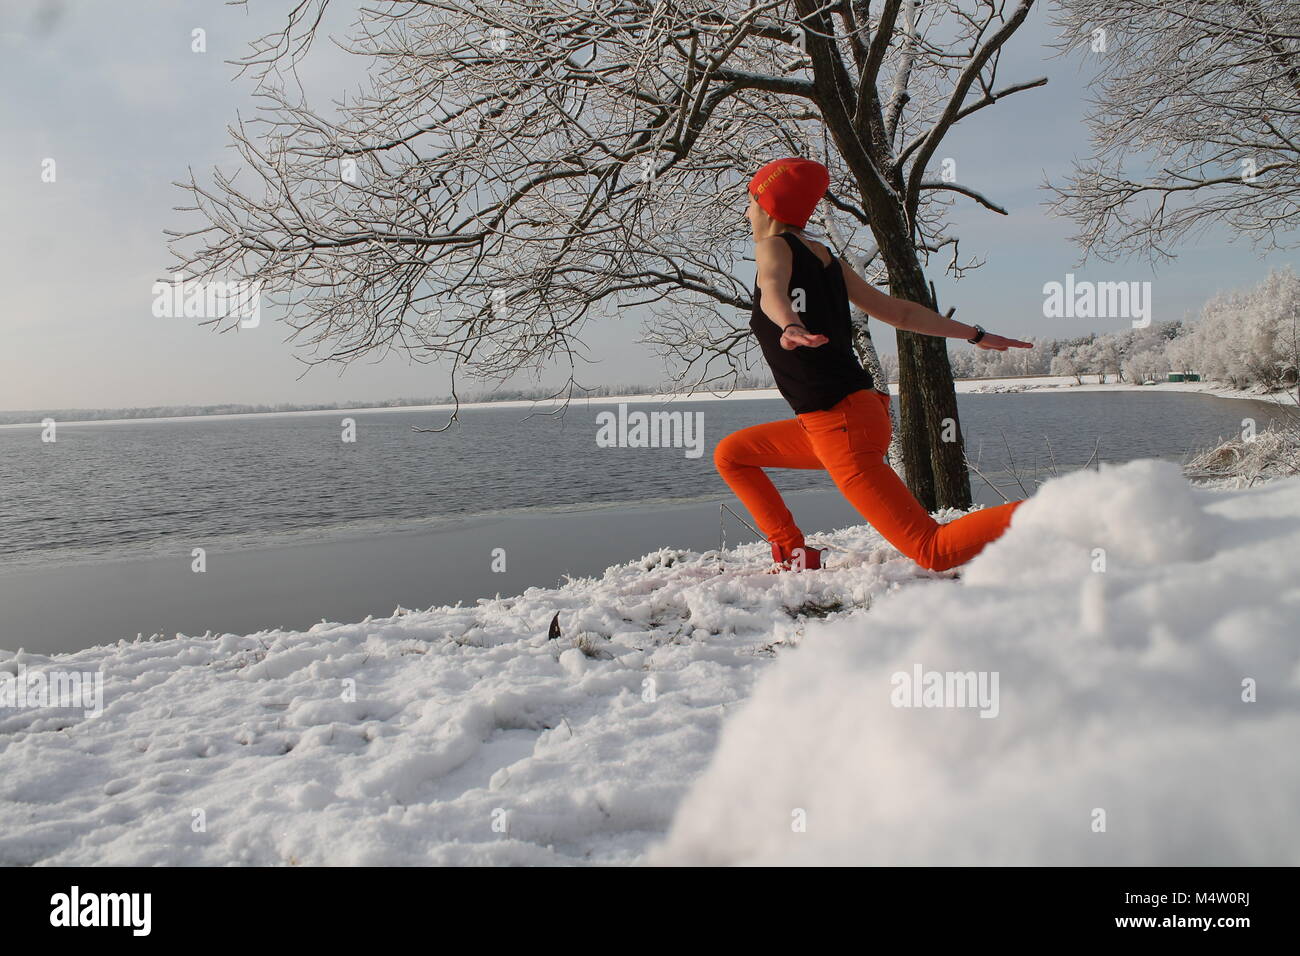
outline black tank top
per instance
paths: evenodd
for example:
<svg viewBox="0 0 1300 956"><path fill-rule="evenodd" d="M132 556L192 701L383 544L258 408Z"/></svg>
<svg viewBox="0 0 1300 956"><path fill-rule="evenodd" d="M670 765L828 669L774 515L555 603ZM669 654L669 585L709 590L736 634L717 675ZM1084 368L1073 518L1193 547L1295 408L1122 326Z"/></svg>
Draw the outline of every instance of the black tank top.
<svg viewBox="0 0 1300 956"><path fill-rule="evenodd" d="M801 322L811 333L825 335L830 340L822 346L785 350L780 344L782 329L762 311L757 281L754 289L752 314L750 323L779 390L796 414L826 410L853 392L874 387L871 375L862 367L853 348L848 295L838 258L833 257L826 266L809 247L791 233L780 233L792 251L792 267L788 291ZM797 290L803 290L803 309L799 312Z"/></svg>

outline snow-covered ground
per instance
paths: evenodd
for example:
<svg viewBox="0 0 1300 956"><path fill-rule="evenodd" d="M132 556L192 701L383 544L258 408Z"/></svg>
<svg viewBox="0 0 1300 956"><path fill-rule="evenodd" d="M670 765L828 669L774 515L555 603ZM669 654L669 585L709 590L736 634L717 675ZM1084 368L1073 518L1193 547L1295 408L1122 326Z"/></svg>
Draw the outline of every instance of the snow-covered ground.
<svg viewBox="0 0 1300 956"><path fill-rule="evenodd" d="M1004 379L962 379L955 382L956 393L1009 393L1070 390L1079 392L1100 391L1177 391L1194 392L1222 397L1268 400L1273 399L1295 405L1295 396L1289 393L1267 393L1233 389L1216 383L1200 382L1173 383L1163 382L1150 385L1087 382L1080 384L1071 376L1030 376ZM144 418L106 419L60 422L66 425L109 425L216 420L311 417L382 412L450 412L455 406L448 404L403 406L369 406L275 412L241 413ZM579 398L572 400L572 405L599 405L629 403L698 402L702 401L780 399L780 393L773 387L717 392L700 392L681 394L649 393ZM489 408L554 408L564 403L558 400L508 400L462 404L462 409ZM43 427L39 422L0 424L0 429L30 429ZM891 394L899 395L899 383L891 383Z"/></svg>
<svg viewBox="0 0 1300 956"><path fill-rule="evenodd" d="M1008 534L954 577L919 571L864 527L836 531L828 571L767 576L760 544L719 556L665 551L554 590L305 631L124 643L51 658L19 653L0 662L8 673L103 673L103 714L45 707L0 709L0 864L260 864L929 862L1300 863L1300 767L1294 748L1300 733L1300 478L1233 492L1193 489L1171 463L1144 461L1052 479L1016 515ZM999 675L979 708L897 707L900 679L917 671ZM562 636L548 640L548 624L558 612ZM1250 681L1257 681L1257 702L1242 701Z"/></svg>
<svg viewBox="0 0 1300 956"><path fill-rule="evenodd" d="M1140 391L1146 393L1169 392L1190 392L1225 398L1248 399L1279 402L1293 407L1296 403L1295 392L1264 392L1257 389L1234 389L1222 383L1206 382L1161 382L1143 385L1130 382L1116 382L1096 383L1095 376L1086 376L1082 385L1072 376L1035 376L999 379L964 379L956 381L955 390L959 393L981 394L1002 393L1069 392L1067 393ZM896 383L891 386L892 393L898 395L898 387Z"/></svg>

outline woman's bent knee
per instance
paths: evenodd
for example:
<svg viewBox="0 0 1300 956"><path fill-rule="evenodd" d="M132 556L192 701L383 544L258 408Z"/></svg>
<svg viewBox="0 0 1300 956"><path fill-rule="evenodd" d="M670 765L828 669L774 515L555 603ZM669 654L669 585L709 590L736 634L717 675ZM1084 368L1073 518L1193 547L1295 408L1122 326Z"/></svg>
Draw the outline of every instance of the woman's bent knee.
<svg viewBox="0 0 1300 956"><path fill-rule="evenodd" d="M724 437L716 446L713 453L713 460L715 467L720 473L735 467L735 455L738 450L736 438L734 433Z"/></svg>
<svg viewBox="0 0 1300 956"><path fill-rule="evenodd" d="M918 565L927 570L938 572L945 571L964 563L963 560L956 560L950 555L941 556L927 551L923 551L913 559Z"/></svg>

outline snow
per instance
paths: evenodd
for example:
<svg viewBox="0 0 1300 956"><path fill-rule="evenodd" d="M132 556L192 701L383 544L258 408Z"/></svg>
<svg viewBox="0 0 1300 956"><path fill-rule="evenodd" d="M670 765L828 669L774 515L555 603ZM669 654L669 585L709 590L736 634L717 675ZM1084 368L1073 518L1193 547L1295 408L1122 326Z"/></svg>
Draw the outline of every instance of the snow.
<svg viewBox="0 0 1300 956"><path fill-rule="evenodd" d="M1300 861L1300 769L1293 744L1300 734L1300 480L1288 479L1246 492L1225 493L1191 488L1169 462L1141 461L1055 479L1015 514L1010 532L966 566L960 584L924 583L887 597L866 613L809 629L800 647L764 675L748 704L727 723L714 761L683 802L667 841L651 853L653 862L685 864L1161 864L1291 864ZM924 672L998 674L997 717L983 720L976 707L895 707L895 675ZM1244 701L1246 680L1257 681L1257 702Z"/></svg>
<svg viewBox="0 0 1300 956"><path fill-rule="evenodd" d="M729 552L724 574L716 556L664 551L559 588L349 624L323 623L309 630L123 643L50 658L21 652L0 662L0 670L103 672L103 714L93 719L73 708L0 710L0 864L525 864L634 861L666 830L689 781L705 769L728 711L749 695L754 678L774 661L773 645L797 638L807 619L788 613L807 604L861 606L896 582L928 577L861 527L829 536L834 543L857 552L835 573L772 576L757 543ZM558 611L563 637L548 641L549 621Z"/></svg>
<svg viewBox="0 0 1300 956"><path fill-rule="evenodd" d="M1260 389L1235 389L1223 383L1203 381L1195 382L1173 382L1163 381L1146 384L1110 381L1102 383L1086 380L1081 384L1072 376L1060 375L1044 375L1009 378L959 379L954 383L957 394L1033 393L1050 392L1085 393L1090 392L1126 392L1139 391L1147 393L1190 392L1216 397L1280 402L1295 405L1295 395L1287 392L1267 392ZM898 388L896 384L891 387L893 394L898 395Z"/></svg>
<svg viewBox="0 0 1300 956"><path fill-rule="evenodd" d="M46 706L0 709L0 864L445 864L933 862L1298 862L1300 771L1292 754L1300 725L1300 663L1294 625L1300 606L1300 478L1229 492L1191 488L1171 464L1147 461L1055 478L1015 515L1010 531L955 577L921 571L862 526L822 536L833 549L825 572L768 575L760 543L719 555L665 550L554 589L313 629L122 643L49 658L20 651L0 661L8 672L95 672L103 675L103 714ZM999 672L997 716L983 720L973 709L892 707L892 674L924 670ZM1242 702L1242 679L1259 681L1258 703ZM1106 810L1106 832L1091 832L1096 807ZM563 636L548 641L548 624L558 611ZM807 832L791 832L795 811L806 812Z"/></svg>
<svg viewBox="0 0 1300 956"><path fill-rule="evenodd" d="M1042 375L1008 378L959 379L954 382L957 394L1012 393L1067 389L1080 392L1101 391L1195 392L1220 397L1295 402L1290 393L1241 390L1210 382L1157 383L1149 385L1110 382L1102 384L1087 382L1081 385L1071 376ZM225 420L297 418L391 412L451 412L456 406L449 404L401 406L369 406L270 412L167 416L147 418L102 419L59 421L64 425L89 425L102 426ZM776 388L752 388L717 392L653 393L583 397L572 399L571 406L750 400L778 400L782 397ZM557 408L565 403L561 400L542 399L475 402L463 404L461 410L480 408ZM0 430L41 428L40 422L0 424ZM890 383L891 394L899 395L899 383Z"/></svg>
<svg viewBox="0 0 1300 956"><path fill-rule="evenodd" d="M304 409L281 411L166 415L153 417L58 420L61 425L88 425L99 426L259 419L297 418L394 412L450 412L458 408L453 403L419 405L386 405ZM729 400L782 399L776 388L757 388L715 392L677 393L646 393L575 397L568 404L573 407L592 405L718 401ZM466 401L459 406L461 411L483 408L529 409L555 409L566 405L563 399L512 399L492 401ZM0 424L0 429L34 429L43 427L40 421Z"/></svg>

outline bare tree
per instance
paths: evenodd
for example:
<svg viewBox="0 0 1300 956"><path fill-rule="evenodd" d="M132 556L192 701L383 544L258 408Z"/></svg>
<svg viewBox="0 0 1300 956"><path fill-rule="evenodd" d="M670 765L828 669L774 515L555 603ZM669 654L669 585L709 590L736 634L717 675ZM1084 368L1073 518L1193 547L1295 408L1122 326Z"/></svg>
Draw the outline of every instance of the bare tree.
<svg viewBox="0 0 1300 956"><path fill-rule="evenodd" d="M1300 222L1300 4L1294 0L1060 0L1056 22L1062 30L1058 48L1097 57L1096 106L1088 119L1094 136L1094 155L1078 165L1066 184L1055 189L1054 209L1077 222L1083 251L1107 259L1138 253L1156 261L1172 258L1171 245L1221 222L1263 247L1279 248Z"/></svg>
<svg viewBox="0 0 1300 956"><path fill-rule="evenodd" d="M321 28L329 0L299 0L282 29L259 39L240 65L258 78L262 115L231 130L242 168L181 183L202 223L170 234L183 271L257 282L313 362L343 362L392 349L450 364L451 373L492 382L567 361L571 394L586 321L633 305L647 306L653 316L645 338L665 354L683 385L729 388L750 365L754 347L745 318L754 292L732 272L746 241L744 183L755 168L778 155L803 154L821 159L833 172L822 223L837 250L898 296L934 307L933 288L924 271L931 256L946 250L950 272L968 269L942 222L948 206L963 195L1003 215L1001 207L951 176L927 171L951 126L1012 93L1046 83L1040 79L997 88L999 51L1027 16L1033 1L919 4L918 0L734 0L580 5L568 0L413 0L368 5L340 45L370 65L365 85L326 114L307 106L294 70ZM927 507L968 507L971 493L961 442L939 441L945 419L959 418L944 340L899 332L901 431L908 484ZM887 387L861 315L858 351Z"/></svg>

